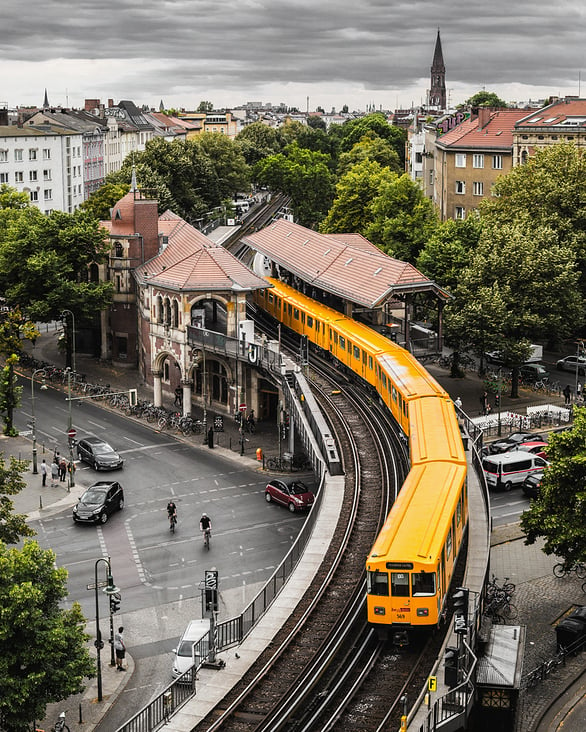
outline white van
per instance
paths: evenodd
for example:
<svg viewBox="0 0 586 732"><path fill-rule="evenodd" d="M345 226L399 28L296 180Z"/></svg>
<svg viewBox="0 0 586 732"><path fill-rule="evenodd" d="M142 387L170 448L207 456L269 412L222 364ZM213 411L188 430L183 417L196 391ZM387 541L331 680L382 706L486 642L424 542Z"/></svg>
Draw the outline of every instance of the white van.
<svg viewBox="0 0 586 732"><path fill-rule="evenodd" d="M172 649L175 655L173 665L172 673L174 678L179 677L189 669L194 662L194 649L193 646L204 638L208 633L210 629L210 620L207 618L190 621L180 640L176 649ZM207 657L209 650L209 645L206 639L205 643L200 644L201 655ZM200 658L196 657L195 662L198 663Z"/></svg>
<svg viewBox="0 0 586 732"><path fill-rule="evenodd" d="M500 488L509 492L514 486L521 486L527 476L534 472L543 471L548 464L545 459L524 451L514 450L508 452L484 457L482 463L487 482L489 488Z"/></svg>

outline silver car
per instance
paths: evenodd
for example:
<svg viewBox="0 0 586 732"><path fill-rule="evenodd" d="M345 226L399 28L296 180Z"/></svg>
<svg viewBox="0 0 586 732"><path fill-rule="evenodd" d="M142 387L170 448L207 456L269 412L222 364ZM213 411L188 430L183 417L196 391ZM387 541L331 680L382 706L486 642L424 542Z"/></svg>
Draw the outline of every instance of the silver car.
<svg viewBox="0 0 586 732"><path fill-rule="evenodd" d="M583 376L586 374L586 356L569 355L557 361L556 366L557 370L563 370L573 372L575 373L577 368L579 374Z"/></svg>

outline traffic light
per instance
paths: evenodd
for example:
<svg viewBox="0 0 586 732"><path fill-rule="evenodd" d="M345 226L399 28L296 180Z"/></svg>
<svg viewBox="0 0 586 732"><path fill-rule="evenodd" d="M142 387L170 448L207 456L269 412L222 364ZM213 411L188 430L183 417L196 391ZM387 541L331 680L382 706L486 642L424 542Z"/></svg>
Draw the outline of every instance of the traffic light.
<svg viewBox="0 0 586 732"><path fill-rule="evenodd" d="M110 614L114 614L119 611L120 607L121 596L119 592L114 594L110 595Z"/></svg>
<svg viewBox="0 0 586 732"><path fill-rule="evenodd" d="M218 570L205 570L205 609L207 612L218 611Z"/></svg>
<svg viewBox="0 0 586 732"><path fill-rule="evenodd" d="M458 682L458 649L454 647L446 647L444 658L444 683L449 688L456 686Z"/></svg>
<svg viewBox="0 0 586 732"><path fill-rule="evenodd" d="M466 634L468 627L468 614L469 592L468 588L457 588L457 590L453 597L454 605L454 632L459 633Z"/></svg>

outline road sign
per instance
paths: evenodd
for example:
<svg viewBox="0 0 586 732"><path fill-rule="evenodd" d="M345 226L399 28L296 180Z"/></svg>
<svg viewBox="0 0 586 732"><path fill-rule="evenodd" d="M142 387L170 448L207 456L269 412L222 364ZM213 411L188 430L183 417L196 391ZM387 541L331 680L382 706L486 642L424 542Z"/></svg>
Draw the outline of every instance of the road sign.
<svg viewBox="0 0 586 732"><path fill-rule="evenodd" d="M73 428L71 428L67 430L67 435L69 439L73 439L76 435L76 430Z"/></svg>
<svg viewBox="0 0 586 732"><path fill-rule="evenodd" d="M98 583L93 583L87 584L87 590L94 590L98 588L103 588L108 586L108 582L105 580L101 581L96 582Z"/></svg>
<svg viewBox="0 0 586 732"><path fill-rule="evenodd" d="M247 406L245 403L241 403L239 406L239 411L243 412L247 410Z"/></svg>
<svg viewBox="0 0 586 732"><path fill-rule="evenodd" d="M32 430L26 430L22 431L19 431L19 436L27 436L32 435Z"/></svg>

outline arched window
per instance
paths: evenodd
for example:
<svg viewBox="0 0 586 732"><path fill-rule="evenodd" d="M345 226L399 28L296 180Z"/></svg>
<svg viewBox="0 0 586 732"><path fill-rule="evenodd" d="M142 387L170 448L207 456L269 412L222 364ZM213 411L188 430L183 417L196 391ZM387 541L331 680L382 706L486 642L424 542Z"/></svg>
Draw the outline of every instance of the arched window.
<svg viewBox="0 0 586 732"><path fill-rule="evenodd" d="M89 280L93 283L99 282L99 268L97 264L96 263L92 263L89 267Z"/></svg>
<svg viewBox="0 0 586 732"><path fill-rule="evenodd" d="M124 257L124 252L122 244L120 242L116 242L115 245L115 257L120 258Z"/></svg>
<svg viewBox="0 0 586 732"><path fill-rule="evenodd" d="M174 299L172 303L172 327L177 328L179 327L179 306L178 301Z"/></svg>
<svg viewBox="0 0 586 732"><path fill-rule="evenodd" d="M164 323L167 327L171 325L171 313L170 300L169 298L165 298L164 305Z"/></svg>
<svg viewBox="0 0 586 732"><path fill-rule="evenodd" d="M163 301L161 296L160 295L157 297L156 304L156 322L160 324L164 323L163 322Z"/></svg>

